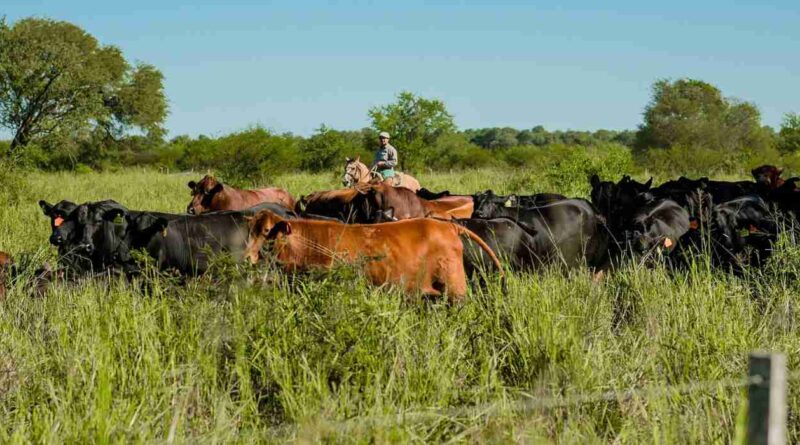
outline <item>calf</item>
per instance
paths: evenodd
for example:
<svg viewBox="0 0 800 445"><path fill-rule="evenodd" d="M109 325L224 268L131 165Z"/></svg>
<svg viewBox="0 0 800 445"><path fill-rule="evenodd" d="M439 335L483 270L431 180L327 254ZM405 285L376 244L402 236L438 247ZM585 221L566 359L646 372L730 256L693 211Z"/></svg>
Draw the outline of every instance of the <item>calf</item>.
<svg viewBox="0 0 800 445"><path fill-rule="evenodd" d="M235 210L244 210L264 202L279 204L291 211L295 206L295 201L285 189L273 187L251 190L245 190L226 185L218 181L213 176L207 175L198 182L190 181L188 185L192 192L193 198L187 208L187 214L199 214L212 211Z"/></svg>
<svg viewBox="0 0 800 445"><path fill-rule="evenodd" d="M330 268L338 261L349 263L363 261L364 270L373 284L380 285L388 283L403 286L408 293L420 292L425 295L436 296L447 295L451 302L461 301L465 297L467 289L463 260L463 248L460 235L465 234L487 252L498 269L501 265L492 251L479 237L469 230L452 223L431 219L415 219L382 224L366 225L348 225L323 221L298 220L288 221L264 210L251 220L247 251L247 256L253 264L261 258L261 250L266 242L275 257L287 271L306 270L315 267Z"/></svg>
<svg viewBox="0 0 800 445"><path fill-rule="evenodd" d="M557 262L571 268L585 263L592 268L605 268L608 264L608 232L603 221L589 202L581 199L565 199L541 206L525 208L521 207L508 207L489 200L483 202L481 206L475 209L474 216L481 219L512 218L535 239L535 250L537 257L544 263Z"/></svg>

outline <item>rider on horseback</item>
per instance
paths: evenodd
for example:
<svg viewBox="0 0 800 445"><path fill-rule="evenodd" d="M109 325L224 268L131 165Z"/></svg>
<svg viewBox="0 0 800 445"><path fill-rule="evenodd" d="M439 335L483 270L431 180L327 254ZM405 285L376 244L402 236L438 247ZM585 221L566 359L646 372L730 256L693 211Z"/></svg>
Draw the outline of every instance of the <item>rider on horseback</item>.
<svg viewBox="0 0 800 445"><path fill-rule="evenodd" d="M398 158L396 149L391 145L389 144L390 134L384 131L379 133L380 146L375 154L375 159L371 168L374 169L385 179L395 176L394 168L396 167Z"/></svg>

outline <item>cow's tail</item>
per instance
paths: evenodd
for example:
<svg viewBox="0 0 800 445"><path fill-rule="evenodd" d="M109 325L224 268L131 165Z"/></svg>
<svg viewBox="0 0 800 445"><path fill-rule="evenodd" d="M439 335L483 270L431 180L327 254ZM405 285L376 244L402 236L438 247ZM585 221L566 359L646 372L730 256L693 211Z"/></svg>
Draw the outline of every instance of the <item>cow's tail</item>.
<svg viewBox="0 0 800 445"><path fill-rule="evenodd" d="M496 255L488 245L476 234L467 228L456 224L452 224L458 229L459 234L463 234L467 235L470 239L480 246L489 256L497 267L500 274L501 279L503 283L503 287L505 288L505 275L504 270L500 261Z"/></svg>

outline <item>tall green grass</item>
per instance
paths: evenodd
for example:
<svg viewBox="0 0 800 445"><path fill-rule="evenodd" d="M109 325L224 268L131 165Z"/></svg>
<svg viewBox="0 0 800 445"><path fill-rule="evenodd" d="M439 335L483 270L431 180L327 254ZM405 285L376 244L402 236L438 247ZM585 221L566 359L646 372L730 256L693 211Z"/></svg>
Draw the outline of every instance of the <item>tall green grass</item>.
<svg viewBox="0 0 800 445"><path fill-rule="evenodd" d="M112 276L56 285L37 297L25 275L13 283L0 312L0 442L286 442L406 442L727 443L741 441L745 406L744 389L719 385L683 393L669 391L628 398L580 400L576 396L744 377L748 352L757 348L786 351L791 369L797 369L800 339L797 335L800 249L784 238L767 270L738 279L710 269L701 257L688 272L672 273L661 267L630 266L596 284L586 270L509 275L507 293L491 281L485 290L476 285L466 303L456 306L410 300L396 290L371 287L351 268L297 280L266 268L232 267L222 261L215 274L185 282L154 274L129 282ZM55 255L47 243L49 225L35 201L116 199L130 208L182 212L190 199L186 182L200 176L134 171L110 174L30 174L20 199L2 206L0 217L0 249L39 262ZM584 177L558 188L531 172L479 171L419 177L431 189L466 193L488 188L501 192L554 191L576 196L587 193ZM287 175L275 181L298 195L337 186L338 175ZM792 413L789 426L792 442L800 439L800 424ZM789 413L798 412L800 399L792 381ZM518 399L531 402L528 409L519 409Z"/></svg>

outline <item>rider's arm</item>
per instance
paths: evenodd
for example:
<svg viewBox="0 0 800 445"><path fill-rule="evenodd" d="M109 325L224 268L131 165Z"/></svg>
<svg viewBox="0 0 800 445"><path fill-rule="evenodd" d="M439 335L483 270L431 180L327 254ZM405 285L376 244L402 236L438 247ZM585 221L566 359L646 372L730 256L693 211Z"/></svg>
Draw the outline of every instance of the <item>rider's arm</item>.
<svg viewBox="0 0 800 445"><path fill-rule="evenodd" d="M392 147L387 147L386 154L386 158L383 162L385 168L392 169L396 167L397 163L397 151Z"/></svg>

